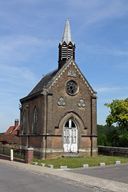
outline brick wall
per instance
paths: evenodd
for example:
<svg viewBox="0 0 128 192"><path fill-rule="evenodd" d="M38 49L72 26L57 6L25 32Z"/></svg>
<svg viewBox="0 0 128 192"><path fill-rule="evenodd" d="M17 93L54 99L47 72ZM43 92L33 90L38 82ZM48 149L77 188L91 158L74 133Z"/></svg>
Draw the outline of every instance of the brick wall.
<svg viewBox="0 0 128 192"><path fill-rule="evenodd" d="M96 125L96 99L95 95L91 89L88 84L79 72L79 71L73 63L66 69L62 72L54 82L47 90L46 94L41 95L37 97L31 98L27 100L22 102L21 118L25 110L27 111L26 118L27 123L26 128L27 126L27 132L26 132L28 136L22 134L21 141L21 145L25 146L25 145L40 149L47 149L47 153L54 153L63 151L63 129L64 125L69 118L73 118L78 128L78 144L79 152L87 153L89 154L93 153L93 148L96 152L97 146L97 139L96 134L97 136ZM66 84L70 79L76 82L78 86L78 90L77 94L71 95L67 93L66 88ZM38 112L38 116L37 131L36 135L32 135L33 112L36 105ZM61 97L64 101L66 105L59 105L58 102ZM69 76L67 72L72 71L77 75L75 76ZM79 106L80 100L86 102L84 107ZM22 128L22 122L21 124L21 130Z"/></svg>

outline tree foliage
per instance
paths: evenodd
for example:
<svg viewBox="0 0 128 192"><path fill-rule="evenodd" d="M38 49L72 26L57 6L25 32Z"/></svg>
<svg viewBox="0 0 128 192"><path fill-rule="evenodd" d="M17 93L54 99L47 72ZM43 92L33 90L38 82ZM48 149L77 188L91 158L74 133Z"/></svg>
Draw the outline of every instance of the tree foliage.
<svg viewBox="0 0 128 192"><path fill-rule="evenodd" d="M121 128L125 128L123 129L128 130L128 98L120 100L117 100L119 99L114 100L110 103L105 104L105 106L106 106L110 109L110 113L107 117L106 122L108 126L110 126L114 124L114 123Z"/></svg>
<svg viewBox="0 0 128 192"><path fill-rule="evenodd" d="M106 106L110 109L109 114L106 119L106 121L107 125L98 125L98 144L101 145L105 145L119 147L128 147L128 97L127 99L117 100L119 99L114 100L110 103L105 104L105 106Z"/></svg>
<svg viewBox="0 0 128 192"><path fill-rule="evenodd" d="M109 127L106 125L97 125L98 135L98 145L108 146L119 147L128 147L128 132L127 130L123 130L123 132L119 127L113 126Z"/></svg>
<svg viewBox="0 0 128 192"><path fill-rule="evenodd" d="M119 131L117 127L113 126L108 127L107 125L97 125L98 137L98 145L109 146L118 146L119 142L118 136L119 137L118 131Z"/></svg>

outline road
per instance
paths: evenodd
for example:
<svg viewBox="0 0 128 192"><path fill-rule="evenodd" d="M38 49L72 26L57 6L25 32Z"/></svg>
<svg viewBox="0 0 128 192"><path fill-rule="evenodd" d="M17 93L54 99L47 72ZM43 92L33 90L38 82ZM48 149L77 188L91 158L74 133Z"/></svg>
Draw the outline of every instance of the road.
<svg viewBox="0 0 128 192"><path fill-rule="evenodd" d="M47 174L44 173L44 174L33 172L32 170L18 169L17 167L9 165L2 163L0 163L0 192L104 192L104 190L101 190L95 187L88 187L86 186L73 181L70 181L60 177L54 176Z"/></svg>
<svg viewBox="0 0 128 192"><path fill-rule="evenodd" d="M80 169L76 169L71 172L82 174L85 175L87 175L95 177L102 178L115 181L126 183L128 184L128 165L120 165L118 166L114 166L102 167L92 168Z"/></svg>

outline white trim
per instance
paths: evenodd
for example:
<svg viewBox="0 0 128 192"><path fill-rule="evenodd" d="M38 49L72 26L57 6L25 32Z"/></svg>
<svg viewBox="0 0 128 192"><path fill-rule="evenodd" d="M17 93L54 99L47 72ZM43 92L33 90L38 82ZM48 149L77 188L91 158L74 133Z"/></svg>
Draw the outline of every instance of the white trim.
<svg viewBox="0 0 128 192"><path fill-rule="evenodd" d="M95 94L94 90L92 88L88 83L80 71L80 69L78 69L77 64L76 66L75 61L74 63L72 59L71 61L72 58L66 63L65 64L62 68L62 69L59 70L61 71L60 74L56 74L55 77L55 81L53 76L53 81L49 87L50 89L53 85L54 87L54 85L63 74L67 69L67 67L68 69L70 65L74 65L75 68L78 73L81 77L85 84L91 92L91 93Z"/></svg>
<svg viewBox="0 0 128 192"><path fill-rule="evenodd" d="M46 151L48 153L57 153L55 152L59 153L63 153L64 152L63 149L57 149L47 148Z"/></svg>
<svg viewBox="0 0 128 192"><path fill-rule="evenodd" d="M79 149L79 152L91 152L91 149L89 148L85 148L87 149Z"/></svg>
<svg viewBox="0 0 128 192"><path fill-rule="evenodd" d="M88 148L84 149L80 149L77 151L82 152L91 152L91 148ZM97 148L93 148L92 151L93 152L98 152L98 149Z"/></svg>

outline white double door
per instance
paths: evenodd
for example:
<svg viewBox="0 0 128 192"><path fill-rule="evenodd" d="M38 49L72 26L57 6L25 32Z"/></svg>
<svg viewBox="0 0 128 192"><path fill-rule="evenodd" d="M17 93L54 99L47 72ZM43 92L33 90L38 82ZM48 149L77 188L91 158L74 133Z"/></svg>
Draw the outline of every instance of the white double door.
<svg viewBox="0 0 128 192"><path fill-rule="evenodd" d="M63 130L63 142L64 152L72 152L76 153L78 150L78 131L77 127L75 123L72 119L69 119L65 124Z"/></svg>

